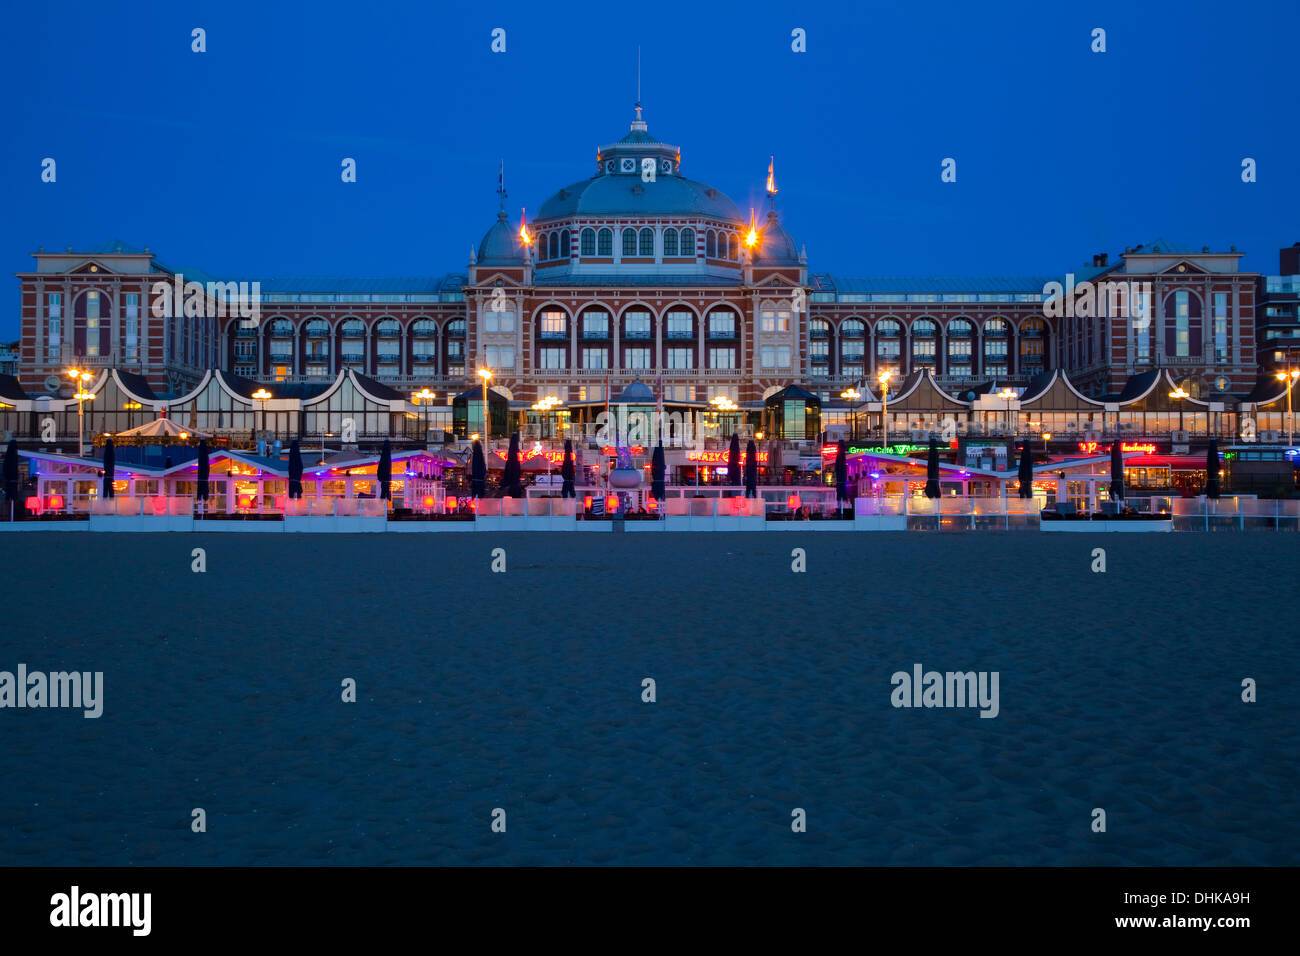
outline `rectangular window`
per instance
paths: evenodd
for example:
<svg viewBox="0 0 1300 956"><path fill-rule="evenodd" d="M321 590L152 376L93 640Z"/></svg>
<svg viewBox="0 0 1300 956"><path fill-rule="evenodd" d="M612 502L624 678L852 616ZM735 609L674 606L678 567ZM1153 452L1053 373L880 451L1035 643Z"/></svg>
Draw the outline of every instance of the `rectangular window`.
<svg viewBox="0 0 1300 956"><path fill-rule="evenodd" d="M99 293L93 290L87 293L87 318L98 320L100 317L100 304Z"/></svg>
<svg viewBox="0 0 1300 956"><path fill-rule="evenodd" d="M948 350L950 360L961 358L969 359L972 354L972 344L970 339L958 339L949 341Z"/></svg>
<svg viewBox="0 0 1300 956"><path fill-rule="evenodd" d="M860 340L844 340L841 344L841 354L842 358L848 361L861 361L865 354L865 341ZM815 343L824 346L828 343L823 342ZM882 341L882 345L887 344Z"/></svg>
<svg viewBox="0 0 1300 956"><path fill-rule="evenodd" d="M1229 360L1228 349L1228 293L1214 293L1213 301L1214 313L1213 317L1214 353L1216 363L1225 363Z"/></svg>
<svg viewBox="0 0 1300 956"><path fill-rule="evenodd" d="M767 369L775 368L775 356L776 350L772 347L764 347L760 349L760 364L762 368Z"/></svg>
<svg viewBox="0 0 1300 956"><path fill-rule="evenodd" d="M667 360L666 367L670 369L690 369L694 367L694 349L673 348L667 349Z"/></svg>
<svg viewBox="0 0 1300 956"><path fill-rule="evenodd" d="M709 314L709 336L717 338L735 338L736 318L733 312L719 311Z"/></svg>
<svg viewBox="0 0 1300 956"><path fill-rule="evenodd" d="M629 312L624 318L624 339L648 339L651 335L651 319L649 313L643 312Z"/></svg>
<svg viewBox="0 0 1300 956"><path fill-rule="evenodd" d="M513 369L515 364L514 346L487 346L485 350L486 355L487 367L491 369Z"/></svg>
<svg viewBox="0 0 1300 956"><path fill-rule="evenodd" d="M61 318L57 317L47 318L47 340L46 351L47 361L59 361L61 351Z"/></svg>
<svg viewBox="0 0 1300 956"><path fill-rule="evenodd" d="M791 364L791 349L787 346L781 346L776 348L776 359L777 367L782 369L789 368Z"/></svg>
<svg viewBox="0 0 1300 956"><path fill-rule="evenodd" d="M613 235L612 230L606 228L599 231L597 240L598 256L607 258L612 257L613 239Z"/></svg>
<svg viewBox="0 0 1300 956"><path fill-rule="evenodd" d="M647 348L627 348L624 352L624 367L628 369L650 369L650 364L651 350Z"/></svg>
<svg viewBox="0 0 1300 956"><path fill-rule="evenodd" d="M688 312L677 311L668 313L665 328L665 338L670 339L693 339L693 315Z"/></svg>
<svg viewBox="0 0 1300 956"><path fill-rule="evenodd" d="M823 363L828 361L828 342L825 340L815 340L810 343L810 354L811 360L815 363Z"/></svg>
<svg viewBox="0 0 1300 956"><path fill-rule="evenodd" d="M1005 360L1008 352L1006 339L999 339L997 340L986 340L984 350L986 359L997 359Z"/></svg>
<svg viewBox="0 0 1300 956"><path fill-rule="evenodd" d="M967 377L971 376L971 368L969 364L950 364L949 369L950 376Z"/></svg>
<svg viewBox="0 0 1300 956"><path fill-rule="evenodd" d="M710 348L709 353L709 367L715 369L735 369L735 348Z"/></svg>
<svg viewBox="0 0 1300 956"><path fill-rule="evenodd" d="M584 338L604 339L609 337L609 314L604 312L588 312L583 315L583 334Z"/></svg>
<svg viewBox="0 0 1300 956"><path fill-rule="evenodd" d="M913 356L919 358L927 358L933 361L936 351L936 344L934 339L919 339L913 341ZM1039 346L1041 351L1041 343L1037 343Z"/></svg>
<svg viewBox="0 0 1300 956"><path fill-rule="evenodd" d="M895 359L901 355L901 344L899 339L882 339L877 342L877 354L878 358ZM845 345L850 344L846 342Z"/></svg>
<svg viewBox="0 0 1300 956"><path fill-rule="evenodd" d="M1184 290L1175 293L1173 356L1186 358L1189 354L1189 314L1190 294Z"/></svg>
<svg viewBox="0 0 1300 956"><path fill-rule="evenodd" d="M47 296L47 317L54 319L61 318L62 312L62 293L49 293Z"/></svg>
<svg viewBox="0 0 1300 956"><path fill-rule="evenodd" d="M388 360L396 361L400 353L400 342L395 340L381 340L376 343L376 353L380 361ZM324 356L329 355L327 342L308 342L309 350L314 346L318 346L323 350L316 354Z"/></svg>
<svg viewBox="0 0 1300 956"><path fill-rule="evenodd" d="M557 348L544 348L540 350L540 362L539 367L542 369L563 369L567 368L567 349Z"/></svg>
<svg viewBox="0 0 1300 956"><path fill-rule="evenodd" d="M545 339L564 338L567 334L567 317L565 313L557 310L543 312L540 321L540 336Z"/></svg>
<svg viewBox="0 0 1300 956"><path fill-rule="evenodd" d="M448 358L453 361L459 361L463 359L464 355L464 342L460 340L451 340L447 342L447 350Z"/></svg>
<svg viewBox="0 0 1300 956"><path fill-rule="evenodd" d="M770 333L781 332L788 332L790 328L790 319L791 313L787 311L762 311L760 315L760 325L761 331Z"/></svg>
<svg viewBox="0 0 1300 956"><path fill-rule="evenodd" d="M629 228L622 231L622 256L627 257L635 257L637 248L637 235L636 230Z"/></svg>
<svg viewBox="0 0 1300 956"><path fill-rule="evenodd" d="M604 348L584 348L582 351L582 367L586 369L604 369L608 368L608 350Z"/></svg>
<svg viewBox="0 0 1300 956"><path fill-rule="evenodd" d="M513 332L515 328L515 314L513 310L494 311L489 308L484 315L484 331L492 333L499 332Z"/></svg>

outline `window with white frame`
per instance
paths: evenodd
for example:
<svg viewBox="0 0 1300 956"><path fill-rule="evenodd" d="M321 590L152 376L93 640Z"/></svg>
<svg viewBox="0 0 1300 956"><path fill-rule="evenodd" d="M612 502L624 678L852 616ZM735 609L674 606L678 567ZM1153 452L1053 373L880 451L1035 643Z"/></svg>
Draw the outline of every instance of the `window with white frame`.
<svg viewBox="0 0 1300 956"><path fill-rule="evenodd" d="M690 369L694 367L694 350L687 348L668 348L667 355L666 367L670 369Z"/></svg>
<svg viewBox="0 0 1300 956"><path fill-rule="evenodd" d="M515 365L515 351L513 346L498 346L490 345L485 348L487 367L493 369L513 369Z"/></svg>
<svg viewBox="0 0 1300 956"><path fill-rule="evenodd" d="M567 368L567 349L561 348L544 348L540 350L539 363L539 368L544 369L563 369Z"/></svg>
<svg viewBox="0 0 1300 956"><path fill-rule="evenodd" d="M767 333L786 332L790 331L791 313L785 310L765 310L760 313L760 331Z"/></svg>
<svg viewBox="0 0 1300 956"><path fill-rule="evenodd" d="M649 369L651 366L651 350L648 348L626 348L624 351L624 367L628 369Z"/></svg>
<svg viewBox="0 0 1300 956"><path fill-rule="evenodd" d="M735 369L735 356L736 350L733 348L718 348L714 347L709 349L709 367L715 369Z"/></svg>
<svg viewBox="0 0 1300 956"><path fill-rule="evenodd" d="M608 350L603 347L587 347L583 348L581 357L583 369L604 369L608 368Z"/></svg>
<svg viewBox="0 0 1300 956"><path fill-rule="evenodd" d="M489 333L506 332L513 332L515 328L515 313L513 308L500 311L495 311L490 307L484 312L484 331Z"/></svg>

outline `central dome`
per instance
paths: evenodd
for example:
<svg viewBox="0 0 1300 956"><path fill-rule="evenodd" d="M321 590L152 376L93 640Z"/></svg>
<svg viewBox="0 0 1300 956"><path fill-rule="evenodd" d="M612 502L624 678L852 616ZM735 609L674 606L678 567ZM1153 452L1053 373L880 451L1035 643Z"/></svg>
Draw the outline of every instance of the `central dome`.
<svg viewBox="0 0 1300 956"><path fill-rule="evenodd" d="M717 189L680 175L680 149L659 141L649 133L645 122L637 117L627 135L617 142L603 147L597 153L597 174L592 178L566 186L544 202L536 216L537 221L586 216L673 217L679 216L702 217L738 224L743 221L739 210L733 201Z"/></svg>
<svg viewBox="0 0 1300 956"><path fill-rule="evenodd" d="M743 222L740 212L732 200L720 191L701 183L678 176L657 176L653 182L642 182L639 174L605 174L565 187L548 199L541 207L537 219L546 220L576 216L702 216L738 224Z"/></svg>

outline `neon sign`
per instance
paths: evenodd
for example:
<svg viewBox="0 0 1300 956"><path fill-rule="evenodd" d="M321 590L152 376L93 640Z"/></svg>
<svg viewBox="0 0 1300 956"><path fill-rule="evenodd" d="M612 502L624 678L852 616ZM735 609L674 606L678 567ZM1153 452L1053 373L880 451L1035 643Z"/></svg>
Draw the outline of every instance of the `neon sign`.
<svg viewBox="0 0 1300 956"><path fill-rule="evenodd" d="M694 450L685 452L685 461L692 462L729 466L729 451L712 451ZM757 461L763 465L769 461L769 453L764 451L756 451ZM742 465L747 459L746 454L742 450L741 459Z"/></svg>
<svg viewBox="0 0 1300 956"><path fill-rule="evenodd" d="M913 452L922 451L928 451L929 446L921 444L892 444L887 446L852 446L848 448L848 454L853 455L867 453L886 454L904 457ZM823 458L834 458L837 454L837 445L824 445L821 452ZM942 446L939 447L955 447L954 445Z"/></svg>
<svg viewBox="0 0 1300 956"><path fill-rule="evenodd" d="M1147 442L1120 442L1121 452L1130 453L1155 454L1157 447L1155 443ZM1093 441L1077 443L1080 451L1089 454L1095 454L1101 451L1100 443Z"/></svg>

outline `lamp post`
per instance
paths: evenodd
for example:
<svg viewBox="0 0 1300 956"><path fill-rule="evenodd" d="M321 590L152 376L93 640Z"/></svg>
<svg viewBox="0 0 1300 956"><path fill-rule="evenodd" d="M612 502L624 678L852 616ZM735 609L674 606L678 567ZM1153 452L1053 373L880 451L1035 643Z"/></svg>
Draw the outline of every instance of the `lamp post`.
<svg viewBox="0 0 1300 956"><path fill-rule="evenodd" d="M1003 399L1005 403L1005 412L1004 421L1009 432L1014 435L1011 425L1011 401L1017 397L1015 391L1009 387L1007 387L997 393L997 397Z"/></svg>
<svg viewBox="0 0 1300 956"><path fill-rule="evenodd" d="M90 372L73 368L68 370L68 374L76 383L77 390L75 397L78 402L78 457L84 457L84 410L83 401L94 399L94 394L88 391L86 384L92 377Z"/></svg>
<svg viewBox="0 0 1300 956"><path fill-rule="evenodd" d="M425 386L418 392L413 393L412 400L417 404L421 406L421 419L424 426L424 441L427 447L428 439L427 406L437 395Z"/></svg>
<svg viewBox="0 0 1300 956"><path fill-rule="evenodd" d="M888 399L889 381L892 376L892 369L885 369L878 374L877 379L882 389L882 449L888 447L888 422L887 418L888 408Z"/></svg>
<svg viewBox="0 0 1300 956"><path fill-rule="evenodd" d="M262 419L261 429L264 433L266 429L265 412L266 414L266 402L272 397L268 390L264 388L260 388L250 396L261 404Z"/></svg>
<svg viewBox="0 0 1300 956"><path fill-rule="evenodd" d="M476 371L482 381L484 412L484 448L486 449L490 441L490 417L488 405L488 384L493 374L491 370L483 366Z"/></svg>
<svg viewBox="0 0 1300 956"><path fill-rule="evenodd" d="M855 387L850 387L841 392L841 397L847 400L851 403L856 401L861 398L861 393L857 391ZM851 405L851 438L856 441L856 406Z"/></svg>
<svg viewBox="0 0 1300 956"><path fill-rule="evenodd" d="M1042 439L1044 443L1044 453L1046 454L1048 450L1048 443L1052 437L1052 432L1042 432Z"/></svg>
<svg viewBox="0 0 1300 956"><path fill-rule="evenodd" d="M1182 400L1190 397L1190 393L1184 390L1180 383L1173 391L1169 392L1169 397L1178 402L1179 418L1179 432L1183 432L1184 426L1183 409Z"/></svg>
<svg viewBox="0 0 1300 956"><path fill-rule="evenodd" d="M1291 393L1293 384L1300 376L1300 369L1293 369L1289 372L1278 371L1275 376L1278 380L1286 383L1287 412L1288 446L1294 445L1294 424Z"/></svg>

